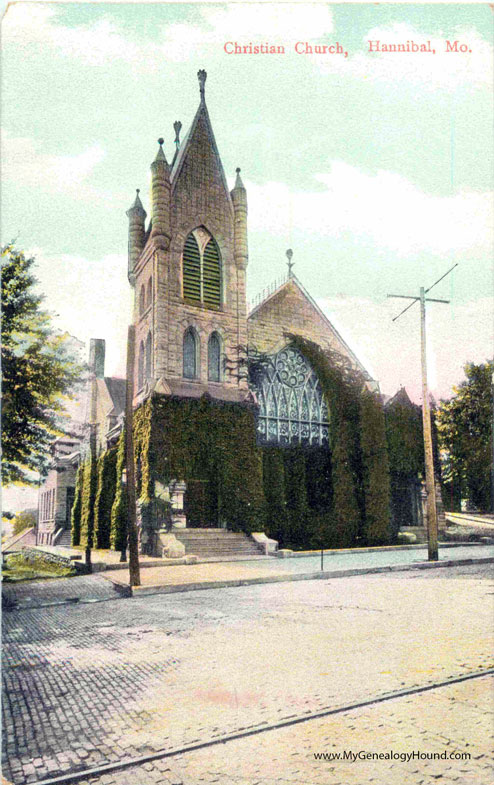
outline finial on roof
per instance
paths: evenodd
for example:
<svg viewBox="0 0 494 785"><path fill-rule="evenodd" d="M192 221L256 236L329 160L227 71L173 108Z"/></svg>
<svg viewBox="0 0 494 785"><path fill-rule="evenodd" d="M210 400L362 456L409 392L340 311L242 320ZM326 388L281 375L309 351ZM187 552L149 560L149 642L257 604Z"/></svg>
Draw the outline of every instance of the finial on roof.
<svg viewBox="0 0 494 785"><path fill-rule="evenodd" d="M165 161L166 163L166 157L164 153L162 145L164 144L164 140L161 136L158 140L159 148L158 152L156 156L155 161Z"/></svg>
<svg viewBox="0 0 494 785"><path fill-rule="evenodd" d="M127 214L130 218L130 214L142 214L146 217L146 214L139 196L140 191L137 187L136 192L136 196L134 202L129 211L127 211Z"/></svg>
<svg viewBox="0 0 494 785"><path fill-rule="evenodd" d="M295 263L292 262L293 252L291 248L286 251L286 255L288 259L288 264L287 262L288 268L288 274L289 278L293 277L292 269Z"/></svg>
<svg viewBox="0 0 494 785"><path fill-rule="evenodd" d="M173 125L175 133L175 138L174 142L176 146L176 147L177 152L180 146L180 132L182 127L182 123L179 121L175 121Z"/></svg>
<svg viewBox="0 0 494 785"><path fill-rule="evenodd" d="M244 187L242 180L240 176L241 169L238 166L236 169L236 179L234 189L241 188L243 189Z"/></svg>
<svg viewBox="0 0 494 785"><path fill-rule="evenodd" d="M203 69L200 69L197 74L198 78L200 87L200 92L201 102L204 102L205 98L205 84L207 76L207 72Z"/></svg>

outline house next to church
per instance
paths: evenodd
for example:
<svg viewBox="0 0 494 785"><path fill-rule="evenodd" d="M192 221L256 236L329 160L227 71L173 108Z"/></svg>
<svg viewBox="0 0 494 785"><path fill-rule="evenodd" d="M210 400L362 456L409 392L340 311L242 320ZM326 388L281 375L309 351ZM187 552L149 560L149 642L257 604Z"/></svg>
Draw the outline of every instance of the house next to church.
<svg viewBox="0 0 494 785"><path fill-rule="evenodd" d="M366 410L362 403L345 403L330 358L337 358L347 377L360 379L359 395L377 406L377 384L292 271L292 251L288 251L288 276L272 285L249 313L245 294L248 263L248 199L239 168L230 192L217 146L205 98L206 71L199 71L200 103L189 130L180 141L181 122L174 122L175 148L170 161L165 154L163 138L158 139L158 150L152 165L150 222L138 192L128 212L128 280L134 291L135 362L133 375L134 433L137 474L138 515L142 551L161 555L167 493L171 483L185 483L185 514L188 530L209 528L247 532L263 530L286 547L314 545L322 537L325 545L384 540L366 529L369 509L364 476L382 484L382 516L389 516L389 479L378 463L386 468L385 456L367 457L364 437ZM123 452L122 439L125 381L104 377L104 340L91 341L88 424L93 436L93 454L83 447L82 462L98 461L95 481L111 486L103 506L101 489L86 512L78 499L72 537L77 544L89 536L100 545L122 548L119 526L126 526L122 486ZM346 482L349 490L342 506L340 489ZM86 476L81 467L78 494ZM184 531L176 535L187 544ZM104 476L112 471L112 484Z"/></svg>

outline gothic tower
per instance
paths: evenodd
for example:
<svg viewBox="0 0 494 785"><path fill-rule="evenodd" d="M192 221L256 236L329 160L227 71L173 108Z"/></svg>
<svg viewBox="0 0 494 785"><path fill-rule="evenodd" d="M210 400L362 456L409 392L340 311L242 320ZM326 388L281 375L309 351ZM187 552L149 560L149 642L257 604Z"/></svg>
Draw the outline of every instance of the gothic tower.
<svg viewBox="0 0 494 785"><path fill-rule="evenodd" d="M153 391L186 397L198 397L207 392L214 398L233 401L245 400L247 393L246 383L224 366L234 364L239 347L247 344L246 283L247 251L247 197L238 168L234 189L229 192L205 101L206 71L199 71L200 103L192 124L182 144L178 141L181 123L175 123L175 155L170 165L166 158L161 137L157 155L151 166L152 177L151 192L152 215L147 232L145 228L146 215L138 194L133 205L127 213L129 220L129 280L135 291L134 321L136 329L135 403L140 403Z"/></svg>

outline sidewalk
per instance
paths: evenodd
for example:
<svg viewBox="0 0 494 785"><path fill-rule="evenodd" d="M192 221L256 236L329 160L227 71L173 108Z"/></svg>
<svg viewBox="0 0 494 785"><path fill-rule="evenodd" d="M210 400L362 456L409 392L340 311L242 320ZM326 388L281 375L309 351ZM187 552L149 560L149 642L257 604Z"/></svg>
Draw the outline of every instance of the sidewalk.
<svg viewBox="0 0 494 785"><path fill-rule="evenodd" d="M460 564L494 562L494 546L461 545L457 547L439 548L439 562L427 562L427 548L391 550L386 549L361 552L354 550L331 553L325 556L322 571L320 554L312 554L292 559L280 559L270 558L231 562L202 563L191 565L148 567L140 571L141 585L133 588L133 596L235 586L303 580L325 579L372 573L435 568ZM99 575L115 584L121 586L130 584L128 570L109 570Z"/></svg>

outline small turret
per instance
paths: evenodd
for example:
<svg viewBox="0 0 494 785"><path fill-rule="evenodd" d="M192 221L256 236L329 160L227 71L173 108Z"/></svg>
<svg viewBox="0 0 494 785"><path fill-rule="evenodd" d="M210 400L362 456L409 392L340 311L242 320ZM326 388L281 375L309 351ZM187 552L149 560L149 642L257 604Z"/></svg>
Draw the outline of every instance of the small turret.
<svg viewBox="0 0 494 785"><path fill-rule="evenodd" d="M168 164L162 146L164 142L163 138L158 139L159 149L155 159L151 165L152 179L152 184L151 188L152 196L152 226L151 237L156 247L165 249L166 250L169 246L171 234L170 229L170 174Z"/></svg>
<svg viewBox="0 0 494 785"><path fill-rule="evenodd" d="M144 209L139 196L139 189L136 189L136 197L134 203L126 213L129 219L128 259L128 277L132 287L135 282L134 270L138 259L144 247L145 241L145 224L146 212Z"/></svg>
<svg viewBox="0 0 494 785"><path fill-rule="evenodd" d="M247 198L246 191L240 176L240 168L236 168L236 180L234 188L231 192L231 196L234 210L234 255L235 263L244 270L247 266L248 262L247 216Z"/></svg>

